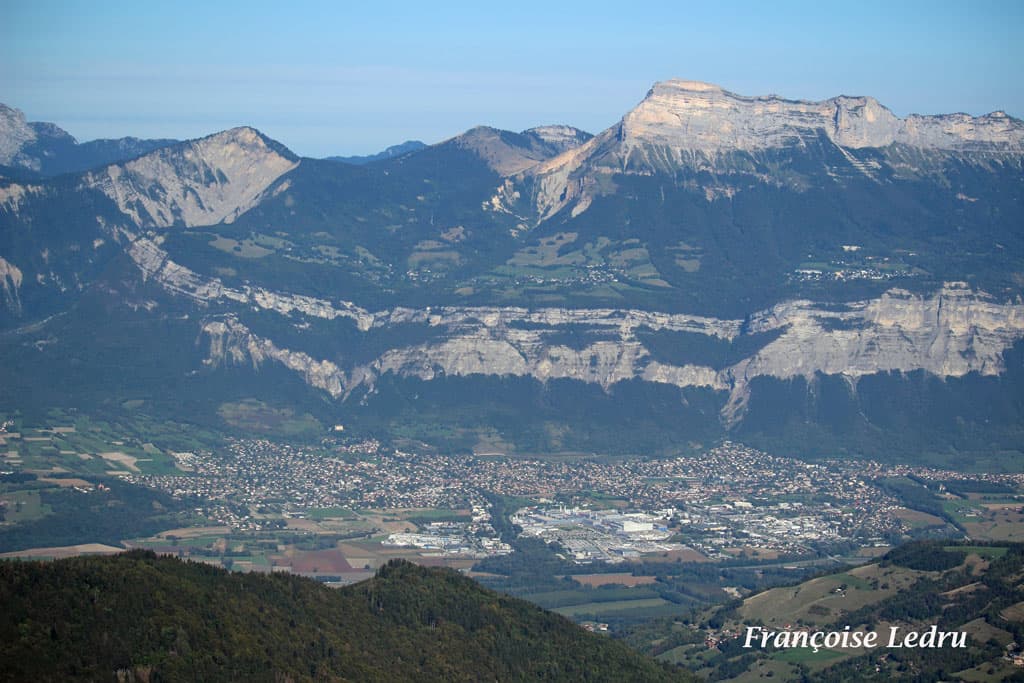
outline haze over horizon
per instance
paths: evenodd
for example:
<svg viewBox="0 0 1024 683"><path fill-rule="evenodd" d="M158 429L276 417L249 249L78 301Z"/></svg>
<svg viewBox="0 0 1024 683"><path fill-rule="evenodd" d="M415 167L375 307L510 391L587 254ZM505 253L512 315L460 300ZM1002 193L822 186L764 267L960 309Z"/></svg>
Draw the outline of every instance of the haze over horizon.
<svg viewBox="0 0 1024 683"><path fill-rule="evenodd" d="M229 4L212 9L190 1L171 7L138 7L127 13L116 3L42 3L4 7L0 46L0 101L24 111L30 120L55 122L80 140L119 136L193 138L238 125L252 125L302 155L368 154L411 138L435 143L479 124L514 130L561 122L596 133L614 123L641 99L655 81L680 78L712 82L739 94L819 100L842 94L874 96L898 115L1004 111L1024 117L1023 49L1016 38L1024 21L1024 5L1006 2L963 4L910 2L894 6L871 2L837 9L792 2L768 8L740 2L725 9L660 5L631 16L594 3L584 10L528 3L485 11L463 2L436 9L388 3L342 8L311 2L300 11L269 5Z"/></svg>

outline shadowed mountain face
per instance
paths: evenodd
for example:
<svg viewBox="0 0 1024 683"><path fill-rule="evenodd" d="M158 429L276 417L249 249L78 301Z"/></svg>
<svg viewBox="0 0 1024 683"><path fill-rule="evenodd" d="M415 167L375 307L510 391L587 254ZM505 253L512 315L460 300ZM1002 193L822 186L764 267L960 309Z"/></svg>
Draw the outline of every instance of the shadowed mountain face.
<svg viewBox="0 0 1024 683"><path fill-rule="evenodd" d="M0 563L3 604L0 675L13 680L108 679L120 676L135 680L221 680L504 681L692 681L687 672L670 670L610 639L591 634L562 617L521 600L500 596L449 570L426 569L397 560L384 566L372 580L341 589L330 589L311 580L278 574L229 574L219 569L136 551L119 556L56 561Z"/></svg>
<svg viewBox="0 0 1024 683"><path fill-rule="evenodd" d="M440 419L455 425L444 445L470 449L481 432L496 429L520 449L661 450L731 432L805 454L899 452L925 458L1005 447L1020 455L1024 258L1024 123L1005 114L896 117L871 97L839 97L819 102L741 96L701 82L661 82L619 123L593 137L568 126L544 126L517 133L481 127L436 145L361 165L299 158L251 128L238 128L53 181L9 181L0 186L0 287L6 386L38 389L37 377L60 376L65 398L140 392L156 403L205 416L236 387L239 396L278 397L287 376L289 400L309 402L312 411L387 432L399 424L421 437ZM111 343L124 350L118 363L147 368L145 383L102 367ZM638 403L660 417L638 429L625 425L626 403ZM10 125L1 149L24 149L25 130ZM912 388L922 400L901 404L882 399ZM159 352L173 338L174 353Z"/></svg>

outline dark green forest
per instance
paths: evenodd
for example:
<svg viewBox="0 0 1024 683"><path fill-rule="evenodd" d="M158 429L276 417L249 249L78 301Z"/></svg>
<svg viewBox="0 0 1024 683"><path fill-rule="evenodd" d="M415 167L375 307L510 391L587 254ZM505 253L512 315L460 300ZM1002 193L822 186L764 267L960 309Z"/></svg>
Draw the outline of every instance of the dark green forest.
<svg viewBox="0 0 1024 683"><path fill-rule="evenodd" d="M40 680L257 681L651 681L692 680L687 672L669 668L632 651L624 644L583 630L562 617L521 600L493 593L451 570L425 568L394 560L366 582L335 590L308 579L282 574L233 574L208 566L135 551L106 558L91 557L48 562L0 562L0 679L10 681Z"/></svg>

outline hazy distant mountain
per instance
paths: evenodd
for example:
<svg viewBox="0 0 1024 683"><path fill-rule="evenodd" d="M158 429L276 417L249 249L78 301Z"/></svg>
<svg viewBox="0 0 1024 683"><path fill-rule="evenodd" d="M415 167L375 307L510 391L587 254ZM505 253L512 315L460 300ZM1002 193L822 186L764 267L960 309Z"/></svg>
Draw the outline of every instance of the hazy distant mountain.
<svg viewBox="0 0 1024 683"><path fill-rule="evenodd" d="M569 126L559 125L537 127L518 133L482 126L476 127L439 145L454 144L472 150L502 175L518 172L540 161L549 159L590 139L593 135ZM359 165L400 157L427 148L426 144L419 141L409 141L393 146L375 155L344 157L339 156L327 157L327 160Z"/></svg>
<svg viewBox="0 0 1024 683"><path fill-rule="evenodd" d="M447 446L470 449L487 429L523 449L663 450L729 433L798 452L904 453L956 459L964 452L1022 453L1024 408L1016 398L1024 384L1024 122L1003 114L896 117L871 97L839 97L819 102L741 96L701 82L661 82L617 124L593 137L569 126L547 126L516 133L483 127L410 153L360 166L298 157L251 128L238 128L59 180L0 184L0 324L24 331L6 334L0 382L38 400L84 401L135 392L205 420L228 395L309 401L309 410L386 432L397 422L436 436L427 425L454 421ZM117 366L137 372L103 372L113 340L147 349L117 355ZM174 348L153 367L153 348ZM17 126L7 147L22 149ZM62 391L51 397L44 376Z"/></svg>
<svg viewBox="0 0 1024 683"><path fill-rule="evenodd" d="M512 175L533 167L540 162L550 159L589 140L593 136L581 130L567 126L545 126L534 128L518 133L481 126L472 129L442 144L451 144L470 150L486 162L491 169L503 176Z"/></svg>
<svg viewBox="0 0 1024 683"><path fill-rule="evenodd" d="M326 160L334 161L356 165L361 165L377 161L389 159L416 151L427 147L426 143L416 140L409 140L402 143L388 147L384 150L378 153L364 156L334 156L326 157Z"/></svg>
<svg viewBox="0 0 1024 683"><path fill-rule="evenodd" d="M0 103L0 176L31 177L35 175L45 177L85 170L107 164L132 158L178 141L168 139L142 139L131 137L115 139L102 139L79 143L68 133L52 123L27 122L22 112ZM7 174L3 172L3 166L8 168Z"/></svg>

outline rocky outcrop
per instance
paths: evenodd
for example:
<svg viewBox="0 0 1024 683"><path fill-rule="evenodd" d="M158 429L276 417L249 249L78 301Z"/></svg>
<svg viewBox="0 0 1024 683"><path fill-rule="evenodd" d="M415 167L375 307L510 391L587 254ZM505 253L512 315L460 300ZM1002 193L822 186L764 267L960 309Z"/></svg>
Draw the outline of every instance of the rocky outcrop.
<svg viewBox="0 0 1024 683"><path fill-rule="evenodd" d="M699 321L638 311L537 311L516 319L521 326L509 327L510 315L503 326L481 322L474 326L465 311L442 317L434 324L449 324L454 332L444 342L388 351L372 369L430 379L437 375L495 374L528 375L540 380L568 378L609 387L619 381L636 378L681 386L705 386L731 392L725 418L738 419L749 396L749 380L761 376L789 379L796 377L812 378L818 373L855 378L881 372L910 372L920 370L942 377L961 377L967 374L998 375L1003 371L1003 353L1024 335L1024 304L1000 304L959 284L949 284L929 298L894 289L878 299L856 303L839 312L807 301L787 302L753 316L743 328L746 335L781 329L782 334L749 357L721 370L693 364L677 366L655 361L633 333L638 327L705 333L732 340L739 332L741 321L706 319ZM618 319L615 341L597 341L577 351L545 340L550 331L521 329L546 319L553 325L589 326L595 332L608 332L610 319Z"/></svg>
<svg viewBox="0 0 1024 683"><path fill-rule="evenodd" d="M275 180L298 165L298 159L279 145L270 141L253 128L241 127L193 141L160 149L123 164L114 164L85 176L83 185L100 190L114 201L138 228L196 227L232 222L257 203Z"/></svg>
<svg viewBox="0 0 1024 683"><path fill-rule="evenodd" d="M0 104L0 165L18 167L36 172L46 172L57 157L62 156L68 151L75 149L77 142L70 134L52 123L34 122L27 122L23 112Z"/></svg>
<svg viewBox="0 0 1024 683"><path fill-rule="evenodd" d="M564 125L546 125L528 129L522 132L523 136L539 141L546 149L545 151L552 157L584 144L594 136L575 127Z"/></svg>
<svg viewBox="0 0 1024 683"><path fill-rule="evenodd" d="M545 342L543 334L526 330L509 329L498 335L481 330L447 338L443 342L387 351L361 374L363 381L371 380L377 376L390 372L400 376L414 376L427 381L442 376L496 375L501 376L528 376L539 380L568 379L599 385L607 389L618 382L635 378L650 356L647 351L637 340L617 340L597 341L581 349ZM686 382L686 386L707 382L714 387L714 373L702 373L698 370L684 373L678 380Z"/></svg>
<svg viewBox="0 0 1024 683"><path fill-rule="evenodd" d="M0 257L0 291L3 295L2 303L4 309L16 315L20 315L21 311L20 289L22 284L23 276L22 271L15 265Z"/></svg>
<svg viewBox="0 0 1024 683"><path fill-rule="evenodd" d="M44 191L42 186L34 185L26 185L14 183L4 186L0 186L0 211L17 214L26 198L31 196L40 194Z"/></svg>
<svg viewBox="0 0 1024 683"><path fill-rule="evenodd" d="M629 339L637 328L645 327L654 330L664 330L699 333L730 340L739 334L743 321L728 320L685 314L673 314L651 311L605 308L585 309L551 308L528 309L521 307L482 306L476 307L445 306L416 309L400 307L373 314L373 327L381 327L398 324L420 323L451 328L468 329L480 328L506 330L512 327L546 329L568 326L586 326L603 333L610 332Z"/></svg>
<svg viewBox="0 0 1024 683"><path fill-rule="evenodd" d="M307 354L280 348L270 340L257 337L247 328L231 316L221 320L207 321L202 327L202 333L208 340L210 352L205 364L213 366L250 364L257 371L266 361L276 361L289 370L299 373L309 386L325 391L334 398L340 397L347 382L345 373L334 363L324 360L317 361Z"/></svg>
<svg viewBox="0 0 1024 683"><path fill-rule="evenodd" d="M749 394L748 382L759 376L789 379L796 377L812 378L815 374L840 375L853 379L877 373L924 371L939 377L962 377L972 372L991 377L1004 372L1003 353L1024 336L1024 303L999 303L956 282L927 297L896 289L886 293L878 299L851 304L842 313L825 309L808 301L782 303L752 319L750 332L784 328L783 334L750 357L725 370L731 390L724 417L732 422L742 416Z"/></svg>
<svg viewBox="0 0 1024 683"><path fill-rule="evenodd" d="M125 250L141 271L143 281L155 280L170 294L190 299L194 302L205 306L212 302L233 301L237 303L246 303L250 298L244 293L225 286L219 279L204 277L170 259L165 251L158 246L156 242L145 238L135 238L129 235L130 242Z"/></svg>
<svg viewBox="0 0 1024 683"><path fill-rule="evenodd" d="M25 115L19 110L0 104L0 165L13 166L24 165L19 157L19 152L26 146L36 140L36 133L26 120ZM26 166L31 168L31 163Z"/></svg>

